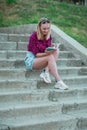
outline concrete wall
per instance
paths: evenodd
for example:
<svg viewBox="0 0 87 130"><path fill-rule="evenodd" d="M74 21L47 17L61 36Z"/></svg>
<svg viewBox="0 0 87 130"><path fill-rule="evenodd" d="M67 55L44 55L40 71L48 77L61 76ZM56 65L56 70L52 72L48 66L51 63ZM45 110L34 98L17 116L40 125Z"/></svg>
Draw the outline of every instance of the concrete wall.
<svg viewBox="0 0 87 130"><path fill-rule="evenodd" d="M71 51L72 51L73 54L79 58L80 58L85 62L83 63L87 64L87 48L86 48L83 46L78 42L66 34L54 25L52 25L52 33L55 37L55 41L58 42L62 42L60 43L64 44L65 47Z"/></svg>

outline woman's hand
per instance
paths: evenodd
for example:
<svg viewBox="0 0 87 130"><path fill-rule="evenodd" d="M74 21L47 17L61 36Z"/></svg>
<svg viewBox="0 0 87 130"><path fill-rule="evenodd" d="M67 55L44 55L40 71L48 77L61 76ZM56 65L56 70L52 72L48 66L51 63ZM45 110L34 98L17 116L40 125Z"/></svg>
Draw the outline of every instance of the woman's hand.
<svg viewBox="0 0 87 130"><path fill-rule="evenodd" d="M50 50L49 52L46 48L45 52L47 55L51 54L56 50Z"/></svg>
<svg viewBox="0 0 87 130"><path fill-rule="evenodd" d="M38 57L43 57L48 55L52 53L46 51L43 53L38 53L37 52L36 57L40 58Z"/></svg>
<svg viewBox="0 0 87 130"><path fill-rule="evenodd" d="M54 43L51 44L52 48L53 47L57 45Z"/></svg>

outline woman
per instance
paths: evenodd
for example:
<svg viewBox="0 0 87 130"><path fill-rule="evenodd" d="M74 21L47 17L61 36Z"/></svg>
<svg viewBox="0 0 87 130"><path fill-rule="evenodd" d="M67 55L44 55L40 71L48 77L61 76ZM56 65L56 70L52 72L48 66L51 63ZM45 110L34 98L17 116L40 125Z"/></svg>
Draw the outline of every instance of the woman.
<svg viewBox="0 0 87 130"><path fill-rule="evenodd" d="M40 69L44 69L44 70L40 75L41 78L43 78L44 82L49 83L51 83L50 75L48 74L52 74L54 76L56 83L54 87L54 88L65 89L63 90L68 89L68 88L69 87L65 85L61 79L58 73L56 63L57 58L58 60L59 51L58 49L50 50L52 51L47 50L47 48L53 46L55 47L56 45L52 43L51 44L52 39L51 32L51 25L50 21L46 18L41 18L37 26L37 32L34 32L30 37L28 47L27 45L28 50L25 60L26 68L32 70Z"/></svg>

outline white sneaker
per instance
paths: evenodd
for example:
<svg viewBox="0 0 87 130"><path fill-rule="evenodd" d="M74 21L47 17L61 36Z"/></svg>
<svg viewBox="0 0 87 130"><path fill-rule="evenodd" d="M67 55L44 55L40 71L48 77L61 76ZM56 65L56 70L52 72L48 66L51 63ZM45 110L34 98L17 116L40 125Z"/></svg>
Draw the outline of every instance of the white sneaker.
<svg viewBox="0 0 87 130"><path fill-rule="evenodd" d="M61 80L59 81L55 84L54 88L58 89L67 90L68 88L68 86Z"/></svg>
<svg viewBox="0 0 87 130"><path fill-rule="evenodd" d="M49 73L44 71L44 72L41 73L40 76L44 81L44 82L49 83L51 83L51 81Z"/></svg>

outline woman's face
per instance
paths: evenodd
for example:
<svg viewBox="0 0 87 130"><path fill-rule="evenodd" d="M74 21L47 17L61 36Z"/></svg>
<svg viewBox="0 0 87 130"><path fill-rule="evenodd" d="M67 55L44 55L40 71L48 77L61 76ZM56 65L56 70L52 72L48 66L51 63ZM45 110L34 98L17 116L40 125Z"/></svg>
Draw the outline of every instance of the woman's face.
<svg viewBox="0 0 87 130"><path fill-rule="evenodd" d="M47 35L50 29L50 23L44 23L46 24L41 24L41 31L42 35Z"/></svg>

